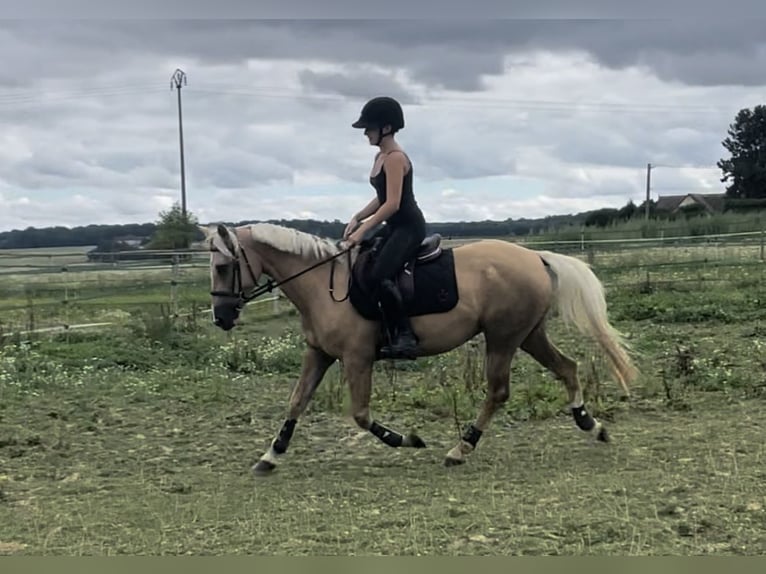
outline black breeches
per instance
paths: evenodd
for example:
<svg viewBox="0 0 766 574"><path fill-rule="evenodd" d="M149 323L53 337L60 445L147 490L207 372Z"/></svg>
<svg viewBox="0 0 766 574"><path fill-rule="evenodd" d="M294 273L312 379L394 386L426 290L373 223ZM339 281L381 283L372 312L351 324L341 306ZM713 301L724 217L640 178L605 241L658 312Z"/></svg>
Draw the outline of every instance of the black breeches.
<svg viewBox="0 0 766 574"><path fill-rule="evenodd" d="M369 284L376 287L385 279L392 279L402 268L404 264L415 256L420 245L425 237L425 231L421 229L414 229L406 227L395 227L386 230L384 242L377 255L368 277Z"/></svg>

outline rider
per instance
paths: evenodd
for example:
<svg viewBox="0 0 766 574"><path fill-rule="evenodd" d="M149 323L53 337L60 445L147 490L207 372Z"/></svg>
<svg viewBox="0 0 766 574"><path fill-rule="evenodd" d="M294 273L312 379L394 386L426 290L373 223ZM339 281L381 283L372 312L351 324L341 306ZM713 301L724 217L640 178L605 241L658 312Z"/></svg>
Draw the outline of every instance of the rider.
<svg viewBox="0 0 766 574"><path fill-rule="evenodd" d="M370 182L377 195L361 210L352 217L344 232L344 237L352 246L361 242L369 232L381 223L386 224L376 235L384 240L369 275L370 284L378 286L374 295L383 309L384 319L394 330L392 342L381 349L382 358L414 358L418 341L413 331L394 278L406 262L414 257L426 234L425 220L413 194L413 170L409 158L395 139L395 133L405 126L402 108L395 99L388 97L377 97L368 101L362 108L360 117L351 125L355 128L362 128L371 145L379 147L380 151L375 156L371 173Z"/></svg>

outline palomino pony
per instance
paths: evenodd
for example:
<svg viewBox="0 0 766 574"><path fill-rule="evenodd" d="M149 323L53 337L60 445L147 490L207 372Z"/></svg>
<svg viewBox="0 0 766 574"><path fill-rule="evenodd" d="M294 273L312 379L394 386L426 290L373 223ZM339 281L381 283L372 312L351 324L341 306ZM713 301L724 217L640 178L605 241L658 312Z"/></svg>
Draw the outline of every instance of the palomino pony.
<svg viewBox="0 0 766 574"><path fill-rule="evenodd" d="M508 400L511 362L519 347L564 382L576 427L607 443L606 428L586 411L575 361L560 352L549 339L545 329L547 317L554 312L598 343L627 397L629 383L638 375L620 335L609 323L602 284L587 265L574 257L545 251L536 251L502 240L483 240L448 249L441 246L438 234L424 240L419 259L410 263L398 276L419 342L418 357L446 353L481 333L485 337L487 393L476 420L468 426L458 443L446 454L445 465L462 464L473 451L496 411ZM339 360L349 387L354 422L389 446L423 448L425 443L415 434L404 436L370 417L370 403L373 367L385 333L359 288L353 289L361 276L361 245L347 250L338 243L289 228L263 223L231 228L221 225L203 228L211 255L212 308L215 324L226 331L233 328L246 302L278 285L300 313L306 344L300 377L292 391L286 418L270 447L251 469L257 474L269 474L287 450L299 417L304 412L328 368ZM257 284L262 273L271 278L264 285Z"/></svg>

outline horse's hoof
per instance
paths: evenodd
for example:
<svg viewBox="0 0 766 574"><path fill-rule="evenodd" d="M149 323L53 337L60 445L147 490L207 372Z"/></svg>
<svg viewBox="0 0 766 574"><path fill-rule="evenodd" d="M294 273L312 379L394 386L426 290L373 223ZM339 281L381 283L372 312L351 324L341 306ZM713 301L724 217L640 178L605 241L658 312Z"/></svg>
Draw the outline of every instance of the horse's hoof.
<svg viewBox="0 0 766 574"><path fill-rule="evenodd" d="M446 467L452 467L461 465L465 463L465 461L461 459L457 459L450 457L446 457L444 461L445 468Z"/></svg>
<svg viewBox="0 0 766 574"><path fill-rule="evenodd" d="M255 476L267 476L271 474L277 466L275 464L264 460L260 460L252 467L252 471Z"/></svg>
<svg viewBox="0 0 766 574"><path fill-rule="evenodd" d="M409 447L416 448L426 448L426 444L417 434L410 433L407 437L407 443Z"/></svg>
<svg viewBox="0 0 766 574"><path fill-rule="evenodd" d="M610 438L608 433L605 427L601 427L597 435L597 440L601 442L608 443L610 442Z"/></svg>

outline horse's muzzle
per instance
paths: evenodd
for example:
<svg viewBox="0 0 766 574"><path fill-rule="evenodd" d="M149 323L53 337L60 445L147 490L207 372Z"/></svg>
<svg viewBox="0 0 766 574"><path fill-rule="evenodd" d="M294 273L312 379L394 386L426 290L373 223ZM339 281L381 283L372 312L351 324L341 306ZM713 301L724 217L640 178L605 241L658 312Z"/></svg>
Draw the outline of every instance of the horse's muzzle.
<svg viewBox="0 0 766 574"><path fill-rule="evenodd" d="M220 318L216 318L213 323L218 327L225 331L229 331L230 330L234 327L234 323L232 322L227 322Z"/></svg>
<svg viewBox="0 0 766 574"><path fill-rule="evenodd" d="M215 325L225 331L229 331L236 325L236 321L238 317L239 311L237 307L223 305L214 307L213 312L213 321Z"/></svg>

